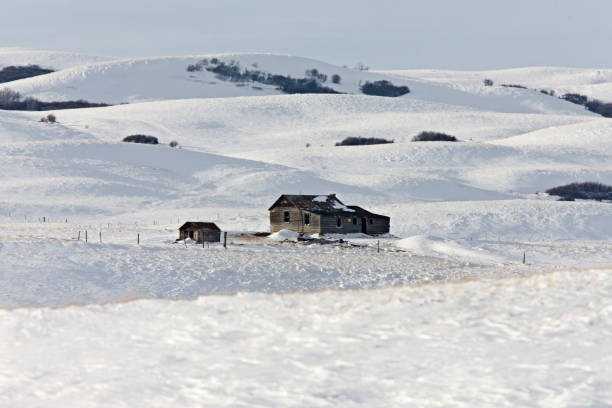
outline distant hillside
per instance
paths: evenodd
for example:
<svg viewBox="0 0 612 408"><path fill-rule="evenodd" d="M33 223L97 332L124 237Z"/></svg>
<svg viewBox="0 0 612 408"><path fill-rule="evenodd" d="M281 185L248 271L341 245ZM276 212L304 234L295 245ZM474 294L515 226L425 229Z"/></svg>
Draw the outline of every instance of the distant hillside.
<svg viewBox="0 0 612 408"><path fill-rule="evenodd" d="M109 60L113 58L98 56L92 56L78 53L32 49L12 47L0 47L0 68L11 66L39 65L44 68L59 70L81 65Z"/></svg>
<svg viewBox="0 0 612 408"><path fill-rule="evenodd" d="M445 84L438 84L410 78L345 68L306 58L283 55L259 54L219 54L201 56L144 58L107 61L69 68L42 77L25 79L11 83L11 89L43 101L84 100L101 103L113 104L176 99L274 95L288 93L315 92L357 94L369 93L465 107L475 109L502 112L533 113L586 114L583 108L535 92L527 93L512 88L495 93L470 93ZM307 88L302 91L295 86Z"/></svg>
<svg viewBox="0 0 612 408"><path fill-rule="evenodd" d="M496 85L503 84L518 84L533 89L553 90L559 96L568 93L576 93L585 95L592 99L599 99L603 101L612 101L612 69L573 68L557 67L527 67L520 68L480 71L421 70L389 70L380 72L390 75L403 78L416 78L442 84L446 84L468 92L493 92L492 89L483 90L483 81L488 78Z"/></svg>

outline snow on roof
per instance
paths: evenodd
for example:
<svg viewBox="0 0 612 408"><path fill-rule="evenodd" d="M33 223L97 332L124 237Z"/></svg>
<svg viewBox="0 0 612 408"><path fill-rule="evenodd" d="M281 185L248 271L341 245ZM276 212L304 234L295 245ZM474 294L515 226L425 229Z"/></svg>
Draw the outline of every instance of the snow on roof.
<svg viewBox="0 0 612 408"><path fill-rule="evenodd" d="M335 199L335 200L333 203L333 207L341 210L351 212L355 212L355 210L347 207Z"/></svg>
<svg viewBox="0 0 612 408"><path fill-rule="evenodd" d="M373 217L386 217L384 216L372 213L357 206L346 206L333 194L329 195L283 195L268 209L271 210L276 207L295 207L315 213L324 214L336 214L347 213L355 215L356 214L361 214Z"/></svg>

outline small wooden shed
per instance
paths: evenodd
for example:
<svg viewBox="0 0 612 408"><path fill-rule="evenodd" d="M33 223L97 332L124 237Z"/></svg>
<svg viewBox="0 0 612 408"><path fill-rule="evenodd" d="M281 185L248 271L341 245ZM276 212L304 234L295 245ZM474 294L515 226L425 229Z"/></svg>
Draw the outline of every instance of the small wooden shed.
<svg viewBox="0 0 612 408"><path fill-rule="evenodd" d="M220 242L221 231L215 223L209 222L185 222L179 229L179 240L183 240L189 238L197 242Z"/></svg>

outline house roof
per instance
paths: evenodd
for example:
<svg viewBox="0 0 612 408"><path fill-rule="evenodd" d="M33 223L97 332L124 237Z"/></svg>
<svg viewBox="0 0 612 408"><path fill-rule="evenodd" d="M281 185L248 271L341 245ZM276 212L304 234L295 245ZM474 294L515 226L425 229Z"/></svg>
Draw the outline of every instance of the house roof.
<svg viewBox="0 0 612 408"><path fill-rule="evenodd" d="M277 207L294 207L317 214L330 214L335 215L358 216L383 217L388 219L388 217L372 213L358 206L345 206L334 194L324 195L289 195L283 194L276 201L269 209L269 211Z"/></svg>
<svg viewBox="0 0 612 408"><path fill-rule="evenodd" d="M214 223L210 222L192 222L190 221L185 223L178 229L180 230L193 229L198 230L205 229L217 231L220 231L219 227Z"/></svg>
<svg viewBox="0 0 612 408"><path fill-rule="evenodd" d="M390 217L378 214L373 213L362 208L363 207L355 206L347 206L351 209L354 209L359 216L377 217L390 219Z"/></svg>

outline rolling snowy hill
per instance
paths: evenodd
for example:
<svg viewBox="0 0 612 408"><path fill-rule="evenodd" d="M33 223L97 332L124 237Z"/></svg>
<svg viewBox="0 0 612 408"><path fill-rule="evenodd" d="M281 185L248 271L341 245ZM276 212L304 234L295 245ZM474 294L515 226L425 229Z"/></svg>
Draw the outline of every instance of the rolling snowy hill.
<svg viewBox="0 0 612 408"><path fill-rule="evenodd" d="M609 272L612 268L612 203L590 201L560 201L541 192L551 187L577 181L612 183L612 121L565 101L533 90L483 86L483 78L604 98L611 74L605 70L534 68L482 72L416 71L363 72L298 57L264 54L238 54L120 59L17 49L0 49L0 65L39 64L59 71L1 85L43 100L84 100L117 104L110 107L39 112L0 111L0 314L0 406L152 406L322 406L587 406L611 401L606 341L610 336ZM281 193L325 194L335 192L341 200L391 217L391 236L342 236L343 242L287 243L244 233L269 229L267 209ZM342 94L283 94L275 86L223 80L211 72L185 69L205 58L299 79L309 70L342 77L340 83L323 82ZM215 221L229 236L229 249L174 242L179 224L190 219ZM396 98L362 95L359 85L380 79L411 88L411 93ZM455 135L459 142L412 142L413 136L426 129ZM353 136L394 140L382 145L336 146L343 139ZM157 136L161 145L122 143L131 133ZM48 112L56 116L57 124L38 121Z"/></svg>
<svg viewBox="0 0 612 408"><path fill-rule="evenodd" d="M410 78L348 69L305 58L281 55L261 54L219 54L188 57L168 57L114 60L73 67L50 74L11 82L10 88L24 95L47 101L59 101L85 99L90 102L117 104L170 99L209 98L281 94L277 87L253 82L238 82L221 79L217 74L206 70L191 72L187 71L188 66L204 59L215 59L228 64L233 62L239 64L240 69L254 69L270 74L304 78L308 70L315 69L329 77L324 85L342 93L359 94L361 84L387 79L397 86L408 86L411 92L403 98L461 106L490 111L524 113L536 113L585 114L582 108L538 93L505 89L485 95L456 89L448 86ZM340 84L333 84L329 78L335 74L340 76Z"/></svg>
<svg viewBox="0 0 612 408"><path fill-rule="evenodd" d="M55 70L60 70L91 63L112 60L110 57L94 56L68 52L41 50L13 47L0 47L0 68L8 66L36 65Z"/></svg>
<svg viewBox="0 0 612 408"><path fill-rule="evenodd" d="M436 70L404 70L382 71L380 72L400 78L416 78L446 85L468 92L482 92L484 79L491 79L496 87L502 84L521 85L531 89L549 91L553 89L558 96L568 93L578 93L607 102L612 102L612 69L596 69L553 67L528 67L520 68L486 71L458 71Z"/></svg>

